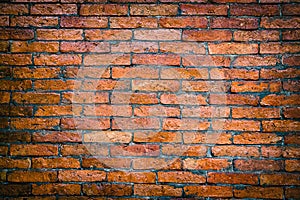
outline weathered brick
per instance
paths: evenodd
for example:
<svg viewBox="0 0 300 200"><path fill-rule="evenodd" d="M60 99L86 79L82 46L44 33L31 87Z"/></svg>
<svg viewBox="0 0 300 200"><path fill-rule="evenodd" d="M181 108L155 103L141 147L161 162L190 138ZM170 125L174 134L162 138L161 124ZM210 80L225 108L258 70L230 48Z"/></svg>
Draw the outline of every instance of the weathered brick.
<svg viewBox="0 0 300 200"><path fill-rule="evenodd" d="M58 174L58 180L64 182L70 181L73 182L84 182L82 181L91 182L101 181L105 180L106 176L106 172L102 171L84 170L66 170L62 171L59 171Z"/></svg>
<svg viewBox="0 0 300 200"><path fill-rule="evenodd" d="M210 44L208 45L209 53L212 54L257 54L258 52L258 45L256 44L252 44L234 43L221 43L219 44Z"/></svg>
<svg viewBox="0 0 300 200"><path fill-rule="evenodd" d="M45 26L49 27L53 27L58 25L58 18L56 17L50 17L32 16L13 16L15 17L11 18L11 22L10 26L25 27L33 27L31 26L38 27L45 27Z"/></svg>
<svg viewBox="0 0 300 200"><path fill-rule="evenodd" d="M170 29L157 29L155 30L135 30L134 33L134 39L141 40L151 40L155 41L166 40L180 40L181 35L181 31L180 30Z"/></svg>
<svg viewBox="0 0 300 200"><path fill-rule="evenodd" d="M191 172L184 172L176 171L173 171L169 172L158 172L158 182L171 183L204 183L206 180L204 176L203 175L195 174Z"/></svg>
<svg viewBox="0 0 300 200"><path fill-rule="evenodd" d="M231 161L230 161L226 159L208 158L196 159L190 158L188 158L183 161L183 168L186 169L192 169L211 170L219 170L229 168L231 165Z"/></svg>
<svg viewBox="0 0 300 200"><path fill-rule="evenodd" d="M11 51L14 52L58 52L59 48L59 43L57 42L33 42L31 43L23 42L19 41L21 42L13 42L11 46Z"/></svg>
<svg viewBox="0 0 300 200"><path fill-rule="evenodd" d="M273 29L289 28L293 29L300 28L299 22L300 18L295 17L291 18L273 18L263 17L261 20L260 26L264 28Z"/></svg>
<svg viewBox="0 0 300 200"><path fill-rule="evenodd" d="M243 171L279 171L283 169L283 161L279 160L254 160L248 159L250 160L236 160L234 161L234 165L235 169Z"/></svg>
<svg viewBox="0 0 300 200"><path fill-rule="evenodd" d="M227 28L246 29L257 29L258 27L258 20L255 18L235 18L237 17L225 18L219 17L217 18L212 18L211 21L211 28Z"/></svg>
<svg viewBox="0 0 300 200"><path fill-rule="evenodd" d="M13 171L7 175L7 180L10 182L55 182L57 179L57 172L51 171L36 172L32 171Z"/></svg>
<svg viewBox="0 0 300 200"><path fill-rule="evenodd" d="M267 187L269 188L261 187L249 186L244 188L238 189L239 188L234 189L234 196L240 198L272 198L276 199L277 198L279 199L283 197L283 188L275 187Z"/></svg>
<svg viewBox="0 0 300 200"><path fill-rule="evenodd" d="M107 176L108 181L113 182L124 182L141 183L155 183L155 177L156 177L155 173L151 172L138 172L120 171L112 171L108 173Z"/></svg>
<svg viewBox="0 0 300 200"><path fill-rule="evenodd" d="M186 186L185 185L184 190L187 195L191 195L201 197L232 197L233 195L232 187L230 186Z"/></svg>
<svg viewBox="0 0 300 200"><path fill-rule="evenodd" d="M134 4L130 6L130 15L134 15L149 16L154 16L158 15L162 16L167 15L177 15L178 11L178 6L176 5L170 5L166 4L158 5L153 4L147 5L136 5Z"/></svg>
<svg viewBox="0 0 300 200"><path fill-rule="evenodd" d="M22 156L53 156L58 155L58 147L57 145L39 144L41 145L35 144L14 144L16 145L12 145L10 151L10 155L17 156L17 155Z"/></svg>
<svg viewBox="0 0 300 200"><path fill-rule="evenodd" d="M167 28L206 28L208 23L208 20L204 17L165 17L161 17L158 22L160 27Z"/></svg>
<svg viewBox="0 0 300 200"><path fill-rule="evenodd" d="M51 183L49 184L33 184L32 187L32 194L35 195L79 195L81 191L81 185L77 184L71 184L55 183Z"/></svg>
<svg viewBox="0 0 300 200"><path fill-rule="evenodd" d="M73 14L77 14L77 8L76 4L36 4L32 6L31 5L30 13L34 15L58 15Z"/></svg>
<svg viewBox="0 0 300 200"><path fill-rule="evenodd" d="M83 31L82 30L68 29L37 29L36 31L37 39L42 40L79 40L83 38L82 35Z"/></svg>
<svg viewBox="0 0 300 200"><path fill-rule="evenodd" d="M134 186L134 194L138 196L181 196L182 193L182 189L180 188L175 188L174 186L164 185L155 185L141 184L137 184L135 185Z"/></svg>
<svg viewBox="0 0 300 200"><path fill-rule="evenodd" d="M231 31L225 30L184 30L183 33L183 40L190 41L230 41L232 37L232 35Z"/></svg>
<svg viewBox="0 0 300 200"><path fill-rule="evenodd" d="M194 4L181 4L180 7L182 14L183 15L227 15L227 14L229 7L230 6L224 5L212 5L198 4L200 5Z"/></svg>
<svg viewBox="0 0 300 200"><path fill-rule="evenodd" d="M80 28L106 28L108 25L108 20L107 18L97 17L62 17L60 23L61 27L65 27Z"/></svg>
<svg viewBox="0 0 300 200"><path fill-rule="evenodd" d="M251 174L235 173L229 172L231 173L221 172L209 172L208 175L207 181L210 183L216 183L235 184L246 184L257 185L259 176L256 174Z"/></svg>
<svg viewBox="0 0 300 200"><path fill-rule="evenodd" d="M32 168L47 168L51 169L56 168L80 168L80 163L78 159L72 158L33 158L32 161Z"/></svg>
<svg viewBox="0 0 300 200"><path fill-rule="evenodd" d="M253 5L231 5L230 8L230 14L234 16L271 16L278 15L279 17L279 6L275 5L263 5L255 4Z"/></svg>
<svg viewBox="0 0 300 200"><path fill-rule="evenodd" d="M234 135L233 138L233 142L236 144L275 144L280 142L281 140L282 142L282 137L272 133L241 133L243 134Z"/></svg>
<svg viewBox="0 0 300 200"><path fill-rule="evenodd" d="M19 15L28 14L29 12L29 5L27 4L16 4L2 3L0 6L0 13L2 14Z"/></svg>
<svg viewBox="0 0 300 200"><path fill-rule="evenodd" d="M128 6L126 5L108 4L85 4L80 7L80 12L79 10L80 15L96 15L100 16L113 15L119 15L117 16L123 15L127 15L128 10Z"/></svg>

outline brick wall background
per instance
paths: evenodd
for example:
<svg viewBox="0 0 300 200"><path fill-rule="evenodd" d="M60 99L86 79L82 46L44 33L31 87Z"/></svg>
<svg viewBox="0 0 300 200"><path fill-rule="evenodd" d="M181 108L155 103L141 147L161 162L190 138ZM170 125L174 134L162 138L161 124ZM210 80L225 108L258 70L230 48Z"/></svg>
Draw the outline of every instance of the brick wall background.
<svg viewBox="0 0 300 200"><path fill-rule="evenodd" d="M300 6L296 0L214 0L102 0L12 0L0 3L0 145L0 193L1 199L104 199L108 197L124 199L147 198L156 199L191 198L223 198L300 199L299 103L300 47Z"/></svg>

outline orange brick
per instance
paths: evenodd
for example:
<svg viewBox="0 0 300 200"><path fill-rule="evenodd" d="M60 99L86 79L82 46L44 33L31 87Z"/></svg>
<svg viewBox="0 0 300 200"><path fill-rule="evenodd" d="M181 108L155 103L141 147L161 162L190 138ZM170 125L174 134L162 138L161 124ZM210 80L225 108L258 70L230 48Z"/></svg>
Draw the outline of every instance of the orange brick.
<svg viewBox="0 0 300 200"><path fill-rule="evenodd" d="M108 150L107 146L100 144L102 145L96 144L88 144L88 141L82 140L87 143L81 144L67 145L63 145L61 150L61 154L64 156L82 156L86 155L103 156L107 156L108 154Z"/></svg>
<svg viewBox="0 0 300 200"><path fill-rule="evenodd" d="M10 182L56 182L57 180L57 172L51 171L36 172L32 171L13 171L7 175L7 180Z"/></svg>
<svg viewBox="0 0 300 200"><path fill-rule="evenodd" d="M188 158L183 161L183 168L186 169L192 169L211 170L219 170L229 168L231 165L231 161L230 161L226 159L208 158L196 159L190 158Z"/></svg>
<svg viewBox="0 0 300 200"><path fill-rule="evenodd" d="M282 174L261 174L260 177L260 184L263 185L300 185L299 176L298 174L290 174L284 173Z"/></svg>
<svg viewBox="0 0 300 200"><path fill-rule="evenodd" d="M60 23L61 27L65 27L80 28L107 28L108 24L108 20L107 18L97 17L62 17Z"/></svg>
<svg viewBox="0 0 300 200"><path fill-rule="evenodd" d="M12 145L10 151L10 155L17 156L53 156L58 155L58 146L54 145L43 144L37 145L39 144L14 144L16 145Z"/></svg>
<svg viewBox="0 0 300 200"><path fill-rule="evenodd" d="M210 94L209 100L210 104L225 105L254 105L252 106L258 105L259 99L257 96L251 95L233 94L224 95L222 94Z"/></svg>
<svg viewBox="0 0 300 200"><path fill-rule="evenodd" d="M9 46L9 42L4 41L0 41L0 52L8 52Z"/></svg>
<svg viewBox="0 0 300 200"><path fill-rule="evenodd" d="M32 56L28 54L0 54L0 60L2 65L28 65L32 64L32 59L31 61Z"/></svg>
<svg viewBox="0 0 300 200"><path fill-rule="evenodd" d="M162 79L191 79L195 80L200 79L208 79L208 70L204 68L164 68L160 70L160 75Z"/></svg>
<svg viewBox="0 0 300 200"><path fill-rule="evenodd" d="M279 40L279 31L271 30L256 30L254 31L235 31L233 35L234 40L237 41L275 41Z"/></svg>
<svg viewBox="0 0 300 200"><path fill-rule="evenodd" d="M155 183L155 177L156 177L155 173L151 172L137 172L119 171L111 171L113 172L108 172L107 178L109 182L122 182L141 183Z"/></svg>
<svg viewBox="0 0 300 200"><path fill-rule="evenodd" d="M212 123L212 128L215 130L227 130L244 131L259 131L260 129L260 123L259 121L249 120L224 120L220 119L218 120L214 120Z"/></svg>
<svg viewBox="0 0 300 200"><path fill-rule="evenodd" d="M65 130L85 130L83 129L92 130L107 129L110 127L110 123L109 119L105 118L66 118L62 118L61 121L61 128Z"/></svg>
<svg viewBox="0 0 300 200"><path fill-rule="evenodd" d="M29 159L21 159L9 158L4 157L0 158L0 165L2 169L19 168L19 169L26 168L24 169L30 168L30 166L31 164Z"/></svg>
<svg viewBox="0 0 300 200"><path fill-rule="evenodd" d="M131 160L133 159L125 158L83 158L82 163L82 167L85 168L103 168L112 169L110 168L119 169L128 169L130 168ZM94 153L93 155L95 155Z"/></svg>
<svg viewBox="0 0 300 200"><path fill-rule="evenodd" d="M128 67L124 68L120 67L113 67L112 70L112 78L134 78L153 79L157 79L159 76L159 70L151 67Z"/></svg>
<svg viewBox="0 0 300 200"><path fill-rule="evenodd" d="M0 19L0 25L3 26L9 26L9 16L1 16Z"/></svg>
<svg viewBox="0 0 300 200"><path fill-rule="evenodd" d="M218 66L222 66L227 67L230 65L230 61L231 61L230 57L223 56L219 56L201 55L187 55L182 57L182 62L183 66L201 66L205 67Z"/></svg>
<svg viewBox="0 0 300 200"><path fill-rule="evenodd" d="M284 108L283 110L283 114L285 118L300 118L300 108Z"/></svg>
<svg viewBox="0 0 300 200"><path fill-rule="evenodd" d="M176 196L180 197L182 194L182 189L180 188L175 188L174 186L164 185L155 185L141 184L138 184L134 185L134 195L141 196Z"/></svg>
<svg viewBox="0 0 300 200"><path fill-rule="evenodd" d="M231 31L225 30L184 30L183 33L183 40L190 41L230 41L232 37L232 35Z"/></svg>
<svg viewBox="0 0 300 200"><path fill-rule="evenodd" d="M180 56L176 55L157 55L139 54L134 54L132 60L132 64L150 65L180 65Z"/></svg>
<svg viewBox="0 0 300 200"><path fill-rule="evenodd" d="M52 130L59 126L59 119L51 118L14 118L12 119L11 120L11 127L15 129L24 129L37 130L39 129Z"/></svg>
<svg viewBox="0 0 300 200"><path fill-rule="evenodd" d="M231 144L230 138L231 140L231 135L229 134L224 133L220 132L221 133L215 132L200 133L196 132L185 132L184 131L183 136L184 143L189 144L195 144L199 143L210 144Z"/></svg>
<svg viewBox="0 0 300 200"><path fill-rule="evenodd" d="M108 4L84 4L86 5L82 5L80 8L79 14L82 15L86 16L87 15L96 15L100 16L113 15L119 15L117 16L123 15L127 15L128 10L128 6L126 5Z"/></svg>
<svg viewBox="0 0 300 200"><path fill-rule="evenodd" d="M175 144L169 145L165 144L167 145L163 145L161 149L162 153L163 154L169 156L202 156L202 157L206 155L207 151L207 147L203 146L199 146L183 145L177 145Z"/></svg>
<svg viewBox="0 0 300 200"><path fill-rule="evenodd" d="M266 79L272 79L291 78L295 78L300 77L300 70L293 68L288 68L280 70L274 68L272 69L261 69L260 74L261 78ZM294 65L294 61L290 62L291 60L289 61L284 59L284 62L288 62L290 66L291 65Z"/></svg>
<svg viewBox="0 0 300 200"><path fill-rule="evenodd" d="M299 105L299 100L300 96L296 94L292 94L289 96L281 95L271 94L262 98L260 103L261 105L270 106L290 105Z"/></svg>
<svg viewBox="0 0 300 200"><path fill-rule="evenodd" d="M111 146L110 149L110 154L113 156L159 156L160 153L159 150L160 149L158 145L149 145L135 144L137 145L121 146Z"/></svg>
<svg viewBox="0 0 300 200"><path fill-rule="evenodd" d="M178 11L178 6L176 5L170 5L166 4L158 5L154 4L146 5L136 5L134 4L130 6L130 15L136 15L149 16L154 16L161 15L159 16L170 15L177 15Z"/></svg>
<svg viewBox="0 0 300 200"><path fill-rule="evenodd" d="M130 93L122 92L124 93L118 92L114 92L111 97L111 102L114 104L157 104L158 102L157 94L153 93Z"/></svg>
<svg viewBox="0 0 300 200"><path fill-rule="evenodd" d="M264 43L260 44L260 53L263 54L276 54L293 53L298 53L300 51L300 47L299 43Z"/></svg>
<svg viewBox="0 0 300 200"><path fill-rule="evenodd" d="M235 169L243 171L279 171L283 169L283 161L279 160L252 160L248 159L250 160L236 160L234 161L234 165Z"/></svg>
<svg viewBox="0 0 300 200"><path fill-rule="evenodd" d="M177 132L154 132L148 131L150 132L135 132L134 135L134 142L154 142L159 143L168 143L170 142L177 143L181 141L181 134Z"/></svg>
<svg viewBox="0 0 300 200"><path fill-rule="evenodd" d="M233 142L236 144L274 144L278 143L282 141L282 137L272 133L241 133L243 134L234 135L233 138Z"/></svg>
<svg viewBox="0 0 300 200"><path fill-rule="evenodd" d="M109 44L104 42L62 42L60 46L60 50L63 52L99 52L97 53L109 52Z"/></svg>
<svg viewBox="0 0 300 200"><path fill-rule="evenodd" d="M185 185L184 190L187 195L191 195L201 197L233 197L233 192L232 190L233 188L229 186L186 186Z"/></svg>
<svg viewBox="0 0 300 200"><path fill-rule="evenodd" d="M300 38L300 30L296 30L298 29L294 30L287 30L282 32L282 36L283 40L294 40L298 41Z"/></svg>
<svg viewBox="0 0 300 200"><path fill-rule="evenodd" d="M157 20L156 18L144 17L110 17L110 28L157 28L158 26Z"/></svg>
<svg viewBox="0 0 300 200"><path fill-rule="evenodd" d="M132 83L132 90L137 91L166 91L175 92L179 90L180 86L180 85L179 81L173 80L133 80Z"/></svg>
<svg viewBox="0 0 300 200"><path fill-rule="evenodd" d="M119 184L112 184L102 183L100 184L85 184L82 189L84 194L88 196L94 195L107 196L128 196L133 194L132 187L131 185ZM101 188L100 190L98 189Z"/></svg>
<svg viewBox="0 0 300 200"><path fill-rule="evenodd" d="M77 8L76 4L36 4L32 6L31 5L30 13L34 15L56 15L73 14L77 14Z"/></svg>
<svg viewBox="0 0 300 200"><path fill-rule="evenodd" d="M285 160L285 170L289 172L296 172L298 171L299 173L300 169L300 161L298 160Z"/></svg>
<svg viewBox="0 0 300 200"><path fill-rule="evenodd" d="M215 18L212 18L211 24L211 28L227 28L246 29L257 29L258 27L258 20L255 18L249 18L251 17L245 18L240 18L232 17L230 18L219 17Z"/></svg>
<svg viewBox="0 0 300 200"><path fill-rule="evenodd" d="M44 54L38 56L34 56L34 61L35 65L48 65L52 66L69 65L80 65L82 61L81 62L82 58L81 55L64 54L56 55L42 55Z"/></svg>
<svg viewBox="0 0 300 200"><path fill-rule="evenodd" d="M160 98L160 100L162 104L178 104L195 105L205 105L207 104L206 99L207 98L201 95L185 94L174 95L176 94L162 94Z"/></svg>
<svg viewBox="0 0 300 200"><path fill-rule="evenodd" d="M206 130L209 128L210 124L208 121L199 120L197 119L167 119L163 120L163 129L166 130Z"/></svg>
<svg viewBox="0 0 300 200"><path fill-rule="evenodd" d="M130 65L130 55L128 54L121 55L117 54L89 54L91 55L86 55L84 58L84 65L90 66L97 65Z"/></svg>
<svg viewBox="0 0 300 200"><path fill-rule="evenodd" d="M260 153L259 154L259 149L256 147L248 147L229 145L225 145L227 146L216 146L212 147L212 154L215 156L222 156L239 157L259 157Z"/></svg>
<svg viewBox="0 0 300 200"><path fill-rule="evenodd" d="M32 186L32 194L35 195L79 195L81 191L81 185L77 184L70 184L56 183L52 183L50 184L38 184L40 185L34 184Z"/></svg>
<svg viewBox="0 0 300 200"><path fill-rule="evenodd" d="M72 158L33 158L32 161L32 168L47 168L51 169L56 168L80 168L80 163L78 159Z"/></svg>
<svg viewBox="0 0 300 200"><path fill-rule="evenodd" d="M62 171L59 171L58 174L58 180L64 182L83 182L81 181L92 182L101 181L105 180L106 176L106 172L102 171L84 170L66 170Z"/></svg>
<svg viewBox="0 0 300 200"><path fill-rule="evenodd" d="M234 79L240 79L253 80L257 80L259 77L259 71L257 70L251 69L253 70L241 69L224 69L212 68L210 71L210 77L213 79L223 79L227 80Z"/></svg>
<svg viewBox="0 0 300 200"><path fill-rule="evenodd" d="M248 82L240 81L235 81L231 83L231 92L237 93L242 92L280 92L282 87L281 82L277 81L260 82L252 81L246 81Z"/></svg>
<svg viewBox="0 0 300 200"><path fill-rule="evenodd" d="M199 174L195 174L191 172L190 172L173 171L169 172L158 172L158 182L162 182L177 183L204 183L206 180L204 176Z"/></svg>
<svg viewBox="0 0 300 200"><path fill-rule="evenodd" d="M58 18L56 17L49 17L31 16L15 16L11 18L11 26L26 27L30 27L32 26L37 27L41 27L48 26L46 27L53 26L51 27L59 25L58 24Z"/></svg>
<svg viewBox="0 0 300 200"><path fill-rule="evenodd" d="M182 33L178 30L172 29L157 29L155 30L135 30L134 33L134 39L139 40L147 40L151 41L151 40L155 41L166 40L180 40L181 34Z"/></svg>
<svg viewBox="0 0 300 200"><path fill-rule="evenodd" d="M85 38L88 40L128 40L132 39L132 31L130 30L101 30L95 29L97 30L85 30Z"/></svg>
<svg viewBox="0 0 300 200"><path fill-rule="evenodd" d="M244 188L238 189L239 188L234 189L234 196L240 198L270 198L279 199L283 198L283 188L275 187L269 187L267 188L263 187L259 187L249 186Z"/></svg>
<svg viewBox="0 0 300 200"><path fill-rule="evenodd" d="M13 101L20 104L58 104L60 100L60 95L57 93L38 93L29 92L25 93L13 93L12 96Z"/></svg>
<svg viewBox="0 0 300 200"><path fill-rule="evenodd" d="M160 124L159 120L156 118L117 118L115 117L112 122L112 129L119 130L127 130L129 129L134 130L141 129L145 130L150 129L158 129Z"/></svg>
<svg viewBox="0 0 300 200"><path fill-rule="evenodd" d="M257 54L258 52L258 45L256 44L252 44L234 43L221 43L219 44L210 44L208 45L209 53L212 54Z"/></svg>
<svg viewBox="0 0 300 200"><path fill-rule="evenodd" d="M130 52L137 53L141 53L154 52L158 52L158 44L155 42L119 42L115 44L111 44L111 51L113 52L132 53Z"/></svg>
<svg viewBox="0 0 300 200"><path fill-rule="evenodd" d="M18 81L14 80L10 81L12 80L0 80L0 84L1 88L0 90L8 90L12 91L16 90L19 91L28 90L32 88L32 81L28 80Z"/></svg>
<svg viewBox="0 0 300 200"><path fill-rule="evenodd" d="M34 79L47 78L58 78L60 73L60 68L52 67L41 67L37 68L21 67L17 67L13 68L13 77L16 78L30 78Z"/></svg>
<svg viewBox="0 0 300 200"><path fill-rule="evenodd" d="M300 28L299 22L299 18L295 17L291 18L273 18L263 17L261 20L261 27L266 28L274 29L289 28L293 29Z"/></svg>
<svg viewBox="0 0 300 200"><path fill-rule="evenodd" d="M3 29L4 28L0 29L0 39L6 40L11 39L22 40L26 40L33 39L34 37L34 31L30 29L19 29L7 28Z"/></svg>
<svg viewBox="0 0 300 200"><path fill-rule="evenodd" d="M83 31L82 30L68 29L36 29L37 39L42 40L78 40L82 39L82 35Z"/></svg>
<svg viewBox="0 0 300 200"><path fill-rule="evenodd" d="M11 46L11 51L14 52L58 52L59 44L58 42L34 42L30 43L24 42L19 41L21 42L13 42Z"/></svg>
<svg viewBox="0 0 300 200"><path fill-rule="evenodd" d="M135 158L132 163L133 169L161 169L166 170L164 169L172 170L181 169L181 162L179 159L175 159L169 158L171 159L159 158Z"/></svg>
<svg viewBox="0 0 300 200"><path fill-rule="evenodd" d="M207 182L212 183L216 183L235 184L246 184L257 185L258 183L258 177L260 177L256 174L249 174L235 173L229 172L231 173L219 172L209 172L208 175Z"/></svg>
<svg viewBox="0 0 300 200"><path fill-rule="evenodd" d="M134 108L134 115L137 116L179 116L180 114L180 109L177 107L173 107L155 106L139 106Z"/></svg>
<svg viewBox="0 0 300 200"><path fill-rule="evenodd" d="M2 3L0 6L0 13L2 14L15 15L19 15L28 14L29 12L29 5L27 4L14 4Z"/></svg>
<svg viewBox="0 0 300 200"><path fill-rule="evenodd" d="M160 27L169 28L206 28L207 26L208 20L204 17L163 17L159 19L159 25Z"/></svg>
<svg viewBox="0 0 300 200"><path fill-rule="evenodd" d="M224 5L212 5L199 4L201 5L193 4L183 4L179 6L181 7L180 8L183 16L184 15L222 15L227 15L227 14L229 7L230 6Z"/></svg>

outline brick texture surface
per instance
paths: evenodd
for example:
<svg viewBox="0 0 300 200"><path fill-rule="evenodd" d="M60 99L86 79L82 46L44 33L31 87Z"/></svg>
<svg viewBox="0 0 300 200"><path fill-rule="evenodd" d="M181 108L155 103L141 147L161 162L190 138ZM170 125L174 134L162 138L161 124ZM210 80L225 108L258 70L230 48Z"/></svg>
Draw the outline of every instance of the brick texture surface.
<svg viewBox="0 0 300 200"><path fill-rule="evenodd" d="M300 0L41 0L1 0L0 5L0 200L38 199L45 200L131 199L300 199L300 193L300 34Z"/></svg>

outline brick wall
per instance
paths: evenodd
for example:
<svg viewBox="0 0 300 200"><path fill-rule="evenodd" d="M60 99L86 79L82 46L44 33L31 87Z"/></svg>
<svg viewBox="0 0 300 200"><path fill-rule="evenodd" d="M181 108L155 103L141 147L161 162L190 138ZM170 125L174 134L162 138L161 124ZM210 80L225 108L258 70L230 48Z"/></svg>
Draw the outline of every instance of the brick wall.
<svg viewBox="0 0 300 200"><path fill-rule="evenodd" d="M1 199L89 199L103 199L107 197L124 199L147 198L155 199L190 198L212 198L295 199L300 198L299 104L300 48L300 5L295 0L245 0L129 0L13 0L0 3L0 155L0 193Z"/></svg>

